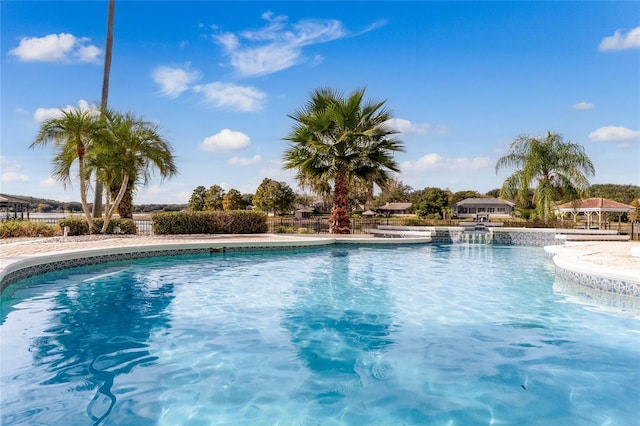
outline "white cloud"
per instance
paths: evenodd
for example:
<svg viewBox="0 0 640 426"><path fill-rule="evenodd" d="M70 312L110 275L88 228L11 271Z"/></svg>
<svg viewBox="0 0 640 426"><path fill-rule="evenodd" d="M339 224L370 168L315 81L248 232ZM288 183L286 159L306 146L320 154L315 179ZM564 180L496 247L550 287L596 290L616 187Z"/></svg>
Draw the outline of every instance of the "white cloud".
<svg viewBox="0 0 640 426"><path fill-rule="evenodd" d="M21 39L19 45L15 48L9 51L9 54L16 56L22 61L27 62L55 62L70 63L74 62L89 63L99 63L98 57L102 51L94 45L88 44L91 39L84 37L78 38L71 34L61 33L47 35L43 37L26 37Z"/></svg>
<svg viewBox="0 0 640 426"><path fill-rule="evenodd" d="M413 123L408 120L400 118L394 118L387 121L387 125L388 125L395 130L403 134L430 134L434 133L439 134L444 134L448 132L448 127L443 125L439 125L434 127L426 123L422 124Z"/></svg>
<svg viewBox="0 0 640 426"><path fill-rule="evenodd" d="M450 158L446 158L434 153L430 153L412 161L406 161L401 163L400 167L403 172L430 171L436 170L449 171L462 171L477 170L491 167L491 160L487 157L480 157L470 158L464 157Z"/></svg>
<svg viewBox="0 0 640 426"><path fill-rule="evenodd" d="M186 64L183 68L164 66L160 66L154 69L152 76L153 80L161 87L160 92L163 96L167 96L171 98L176 98L185 91L189 89L191 84L200 79L201 75L199 71L195 70L189 70L189 64Z"/></svg>
<svg viewBox="0 0 640 426"><path fill-rule="evenodd" d="M636 131L620 126L604 126L592 131L589 135L589 140L596 142L609 141L640 141L640 131Z"/></svg>
<svg viewBox="0 0 640 426"><path fill-rule="evenodd" d="M264 102L266 98L266 94L252 87L246 86L241 86L229 83L214 82L209 84L196 86L193 88L194 92L202 94L206 102L216 107L227 107L235 110L244 112L261 110Z"/></svg>
<svg viewBox="0 0 640 426"><path fill-rule="evenodd" d="M37 108L34 114L34 119L39 123L49 119L61 117L62 115L62 111L70 111L77 108L77 109L89 111L99 112L99 108L97 105L91 104L84 100L78 100L78 106L76 107L69 105L63 108Z"/></svg>
<svg viewBox="0 0 640 426"><path fill-rule="evenodd" d="M228 164L240 166L247 166L259 164L261 161L261 157L260 155L256 155L252 157L233 157L228 160Z"/></svg>
<svg viewBox="0 0 640 426"><path fill-rule="evenodd" d="M586 110L595 108L595 106L593 103L589 102L579 102L573 105L572 104L572 109L577 110Z"/></svg>
<svg viewBox="0 0 640 426"><path fill-rule="evenodd" d="M290 25L287 17L282 15L277 16L270 12L264 12L262 18L267 21L266 27L256 30L247 30L236 33L222 33L213 36L213 40L222 46L230 57L231 65L241 74L247 76L255 76L268 74L282 70L306 61L302 51L304 47L339 39L349 35L340 21L332 19L320 20L304 20ZM363 33L378 28L374 25L366 29ZM318 56L311 58L316 64Z"/></svg>
<svg viewBox="0 0 640 426"><path fill-rule="evenodd" d="M415 124L406 119L398 118L394 118L387 121L387 125L388 125L393 129L401 133L406 134L425 134L429 132L430 128L430 124Z"/></svg>
<svg viewBox="0 0 640 426"><path fill-rule="evenodd" d="M604 38L599 45L599 51L623 50L640 48L640 25L631 30L626 34L621 30L615 31L614 35Z"/></svg>
<svg viewBox="0 0 640 426"><path fill-rule="evenodd" d="M0 166L2 170L2 174L0 176L0 180L2 183L6 183L25 182L29 181L29 177L19 172L21 165L3 156L0 156Z"/></svg>
<svg viewBox="0 0 640 426"><path fill-rule="evenodd" d="M28 176L17 172L3 172L0 179L2 183L6 183L25 182L29 181L29 180Z"/></svg>
<svg viewBox="0 0 640 426"><path fill-rule="evenodd" d="M43 180L40 181L40 185L46 187L51 187L56 186L60 183L55 177L51 176L50 175L47 179Z"/></svg>
<svg viewBox="0 0 640 426"><path fill-rule="evenodd" d="M199 146L200 150L211 151L228 151L241 149L249 146L250 142L249 136L241 132L236 131L232 131L229 129L223 129L222 131L216 134L205 138Z"/></svg>

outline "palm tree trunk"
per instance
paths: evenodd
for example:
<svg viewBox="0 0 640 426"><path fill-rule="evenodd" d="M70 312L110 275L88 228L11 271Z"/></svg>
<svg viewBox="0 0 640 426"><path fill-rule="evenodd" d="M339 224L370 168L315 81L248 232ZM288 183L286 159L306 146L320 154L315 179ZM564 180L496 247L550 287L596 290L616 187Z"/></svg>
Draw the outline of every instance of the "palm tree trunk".
<svg viewBox="0 0 640 426"><path fill-rule="evenodd" d="M125 173L119 192L111 206L107 202L107 211L105 212L105 216L101 233L106 233L107 229L114 212L116 208L120 203L127 189L129 178Z"/></svg>
<svg viewBox="0 0 640 426"><path fill-rule="evenodd" d="M107 24L107 32L103 78L101 104L102 111L106 110L107 106L112 55L113 35L113 26L114 18L115 0L109 0ZM102 206L103 186L96 176L95 191L93 209L93 217L102 217Z"/></svg>
<svg viewBox="0 0 640 426"><path fill-rule="evenodd" d="M90 234L93 234L93 222L90 210L89 209L87 199L87 179L84 178L85 171L83 158L79 156L78 161L79 167L80 187L81 205L86 219Z"/></svg>
<svg viewBox="0 0 640 426"><path fill-rule="evenodd" d="M125 193L117 207L118 214L121 219L133 219L133 189L134 189L132 185L128 185ZM114 199L117 195L118 187L113 187L111 192Z"/></svg>
<svg viewBox="0 0 640 426"><path fill-rule="evenodd" d="M349 187L347 182L346 173L342 172L337 172L335 179L334 188L333 205L329 221L330 227L330 233L335 234L350 234L349 194Z"/></svg>

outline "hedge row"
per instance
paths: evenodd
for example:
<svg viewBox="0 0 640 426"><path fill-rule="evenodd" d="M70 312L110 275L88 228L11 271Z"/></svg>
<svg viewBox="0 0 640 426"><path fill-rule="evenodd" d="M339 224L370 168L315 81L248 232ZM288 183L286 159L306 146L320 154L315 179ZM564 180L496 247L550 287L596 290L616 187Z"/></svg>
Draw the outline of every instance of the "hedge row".
<svg viewBox="0 0 640 426"><path fill-rule="evenodd" d="M43 222L20 221L16 220L9 220L0 222L0 238L31 237L50 237L60 235L62 234L60 228L54 225L50 225Z"/></svg>
<svg viewBox="0 0 640 426"><path fill-rule="evenodd" d="M89 228L85 218L75 217L71 217L69 218L62 219L58 222L61 229L65 227L69 227L68 235L71 236L85 235L89 234ZM109 223L106 234L124 234L135 235L137 231L136 225L132 219L122 219L114 218ZM101 218L93 218L94 229L94 233L99 234L105 221Z"/></svg>
<svg viewBox="0 0 640 426"><path fill-rule="evenodd" d="M243 210L236 211L203 211L181 212L165 212L155 213L151 215L151 220L154 233L158 235L181 234L245 234L266 233L268 229L266 220L267 218L266 213Z"/></svg>

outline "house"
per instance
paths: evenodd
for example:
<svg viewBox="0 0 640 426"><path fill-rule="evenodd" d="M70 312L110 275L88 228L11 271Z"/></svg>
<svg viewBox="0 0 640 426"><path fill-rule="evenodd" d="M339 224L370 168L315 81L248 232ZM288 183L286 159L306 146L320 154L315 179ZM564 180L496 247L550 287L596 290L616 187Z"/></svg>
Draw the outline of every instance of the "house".
<svg viewBox="0 0 640 426"><path fill-rule="evenodd" d="M296 219L308 219L312 217L313 215L313 210L306 208L300 208L302 209L298 209L295 211L295 215Z"/></svg>
<svg viewBox="0 0 640 426"><path fill-rule="evenodd" d="M402 215L406 215L410 214L409 210L411 209L413 203L408 202L404 203L400 202L396 202L392 203L387 203L383 206L377 208L376 212L387 217L391 216Z"/></svg>
<svg viewBox="0 0 640 426"><path fill-rule="evenodd" d="M453 205L453 210L455 215L460 218L470 218L481 221L485 220L510 218L512 213L515 211L515 203L509 201L496 198L467 198Z"/></svg>

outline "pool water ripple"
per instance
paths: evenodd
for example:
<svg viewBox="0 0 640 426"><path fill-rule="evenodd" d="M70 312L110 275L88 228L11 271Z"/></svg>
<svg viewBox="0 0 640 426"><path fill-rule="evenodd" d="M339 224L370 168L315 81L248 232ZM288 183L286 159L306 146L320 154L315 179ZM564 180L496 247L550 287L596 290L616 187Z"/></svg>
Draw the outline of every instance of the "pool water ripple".
<svg viewBox="0 0 640 426"><path fill-rule="evenodd" d="M281 252L234 253L143 259L60 271L18 282L1 295L0 420L1 424L135 425L212 424L381 424L481 424L575 425L634 424L640 409L640 311L633 302L600 309L602 300L590 298L587 304L554 278L554 267L541 249L450 245L431 245L419 247L339 247Z"/></svg>

